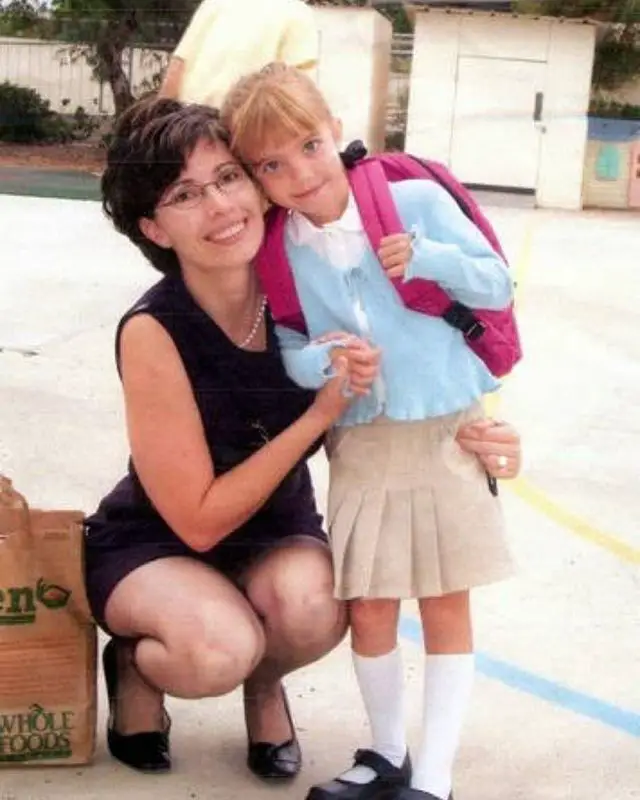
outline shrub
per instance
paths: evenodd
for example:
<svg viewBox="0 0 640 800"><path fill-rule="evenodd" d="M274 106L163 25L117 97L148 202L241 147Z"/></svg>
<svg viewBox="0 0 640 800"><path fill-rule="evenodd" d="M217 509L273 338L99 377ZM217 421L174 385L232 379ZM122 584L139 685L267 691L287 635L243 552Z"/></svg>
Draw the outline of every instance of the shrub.
<svg viewBox="0 0 640 800"><path fill-rule="evenodd" d="M85 140L90 138L101 126L101 121L99 116L88 114L83 106L77 106L75 110L72 114L66 110L71 102L67 97L60 102L65 110L65 118L71 126L71 137L75 140ZM94 104L97 105L97 100L94 98Z"/></svg>
<svg viewBox="0 0 640 800"><path fill-rule="evenodd" d="M46 140L53 132L51 128L51 119L54 115L49 106L49 102L45 100L35 91L29 88L15 85L6 81L0 84L0 140L15 142L30 142Z"/></svg>
<svg viewBox="0 0 640 800"><path fill-rule="evenodd" d="M633 120L640 120L640 105L636 105L598 98L592 100L589 110L589 116L605 118Z"/></svg>
<svg viewBox="0 0 640 800"><path fill-rule="evenodd" d="M0 83L0 141L19 143L43 143L47 142L62 143L89 138L99 125L95 117L90 116L80 105L72 114L60 114L51 110L49 102L40 96L36 90L6 82Z"/></svg>

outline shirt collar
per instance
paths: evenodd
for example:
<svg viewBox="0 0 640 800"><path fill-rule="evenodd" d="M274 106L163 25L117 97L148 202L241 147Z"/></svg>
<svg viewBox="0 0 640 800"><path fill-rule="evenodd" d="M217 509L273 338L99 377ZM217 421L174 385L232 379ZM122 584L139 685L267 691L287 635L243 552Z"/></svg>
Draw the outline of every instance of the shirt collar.
<svg viewBox="0 0 640 800"><path fill-rule="evenodd" d="M294 246L307 245L321 238L326 233L334 232L347 233L363 233L364 227L353 194L349 193L348 203L344 213L338 220L318 227L306 217L297 211L292 211L289 216L288 230Z"/></svg>

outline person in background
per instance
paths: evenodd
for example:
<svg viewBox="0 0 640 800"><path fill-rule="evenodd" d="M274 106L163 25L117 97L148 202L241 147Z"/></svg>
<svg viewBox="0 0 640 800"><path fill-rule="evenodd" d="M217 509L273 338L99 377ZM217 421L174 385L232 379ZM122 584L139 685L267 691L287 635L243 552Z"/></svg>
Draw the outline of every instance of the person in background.
<svg viewBox="0 0 640 800"><path fill-rule="evenodd" d="M170 59L160 91L161 96L189 103L197 103L219 108L228 89L244 74L252 72L275 60L286 63L311 73L317 65L319 53L319 35L313 9L302 0L202 0Z"/></svg>

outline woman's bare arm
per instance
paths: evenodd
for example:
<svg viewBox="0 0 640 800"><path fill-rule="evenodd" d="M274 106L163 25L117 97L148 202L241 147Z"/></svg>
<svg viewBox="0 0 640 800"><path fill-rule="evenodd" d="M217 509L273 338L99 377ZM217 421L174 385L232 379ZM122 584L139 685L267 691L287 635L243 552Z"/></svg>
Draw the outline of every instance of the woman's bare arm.
<svg viewBox="0 0 640 800"><path fill-rule="evenodd" d="M179 99L183 79L185 70L185 62L180 58L172 56L169 61L161 86L158 93L160 97L172 99Z"/></svg>
<svg viewBox="0 0 640 800"><path fill-rule="evenodd" d="M143 486L155 508L179 537L194 550L206 551L254 515L317 438L323 434L346 408L349 401L342 397L342 376L324 390L324 396L286 430L238 466L221 476L216 477L195 398L181 359L169 335L158 322L148 315L141 314L134 317L125 324L120 341L121 367L125 398L127 425L133 461Z"/></svg>

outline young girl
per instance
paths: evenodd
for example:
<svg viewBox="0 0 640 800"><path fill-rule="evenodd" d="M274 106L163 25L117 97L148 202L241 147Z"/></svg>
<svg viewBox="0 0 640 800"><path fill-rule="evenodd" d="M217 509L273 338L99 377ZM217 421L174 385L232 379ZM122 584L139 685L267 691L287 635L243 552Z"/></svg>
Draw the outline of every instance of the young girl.
<svg viewBox="0 0 640 800"><path fill-rule="evenodd" d="M381 354L379 377L368 395L357 398L327 440L330 464L329 519L337 595L349 602L354 668L372 731L372 747L357 751L353 768L328 783L312 787L307 800L367 800L380 797L396 800L446 800L451 797L453 764L472 687L474 664L469 588L506 578L512 571L499 500L492 494L481 462L456 444L456 433L463 424L482 417L481 398L499 384L465 343L461 334L441 319L406 309L388 278L422 278L436 281L454 299L472 308L501 309L511 303L513 287L507 267L444 190L431 181L412 180L391 184L392 195L407 233L385 238L377 254L371 250L339 154L340 127L314 83L297 70L276 63L239 81L229 94L221 112L236 151L253 172L271 202L290 210L286 226L286 246L309 337L280 326L278 333L286 367L292 379L307 389L322 387L338 354L347 355L355 384L360 366L378 348ZM400 599L418 598L426 648L422 740L411 767L406 745L403 705L403 672L397 637Z"/></svg>

